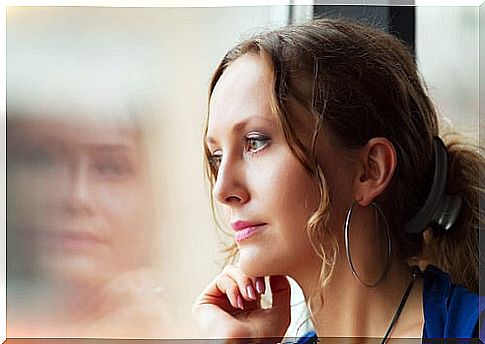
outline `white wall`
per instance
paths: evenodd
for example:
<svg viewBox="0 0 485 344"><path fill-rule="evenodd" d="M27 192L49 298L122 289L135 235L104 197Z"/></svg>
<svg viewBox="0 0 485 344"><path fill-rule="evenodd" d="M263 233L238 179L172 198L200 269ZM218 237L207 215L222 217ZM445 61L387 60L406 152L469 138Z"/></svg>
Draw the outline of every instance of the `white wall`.
<svg viewBox="0 0 485 344"><path fill-rule="evenodd" d="M478 140L479 78L479 7L444 7L421 6L416 8L416 45L418 66L427 84L431 95L440 114L448 119L456 129L463 131Z"/></svg>

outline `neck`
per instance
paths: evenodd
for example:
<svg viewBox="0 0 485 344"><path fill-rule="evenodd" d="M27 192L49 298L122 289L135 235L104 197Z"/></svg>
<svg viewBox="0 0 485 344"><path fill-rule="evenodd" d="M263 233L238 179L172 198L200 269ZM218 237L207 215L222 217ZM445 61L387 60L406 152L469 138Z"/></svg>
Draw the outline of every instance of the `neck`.
<svg viewBox="0 0 485 344"><path fill-rule="evenodd" d="M352 274L345 258L340 257L336 265L330 280L323 290L319 282L318 275L295 276L296 280L300 283L307 302L310 300L312 311L312 317L315 329L319 337L371 337L382 338L387 330L398 307L405 290L412 278L409 268L405 263L391 262L387 275L376 287L370 288L359 283ZM422 300L422 284L420 278L416 281L398 321L391 332L391 337L421 337L423 325ZM318 300L317 292L322 292L323 300L323 306Z"/></svg>

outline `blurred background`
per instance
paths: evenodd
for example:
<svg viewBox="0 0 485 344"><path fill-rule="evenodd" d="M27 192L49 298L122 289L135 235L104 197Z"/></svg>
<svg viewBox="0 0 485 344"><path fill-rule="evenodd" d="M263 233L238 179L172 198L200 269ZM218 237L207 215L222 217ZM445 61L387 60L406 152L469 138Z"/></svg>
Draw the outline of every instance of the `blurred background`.
<svg viewBox="0 0 485 344"><path fill-rule="evenodd" d="M320 6L315 5L199 8L20 7L8 7L7 12L7 337L59 337L188 338L197 336L192 324L191 304L206 285L220 270L223 259L222 248L228 239L217 230L211 215L208 186L204 179L202 140L210 76L225 52L242 39L262 30L322 16L345 16L379 26L399 36L415 54L418 66L445 124L464 132L477 140L479 136L479 9L475 7L353 6ZM287 336L300 336L311 327L298 286L293 282L293 319Z"/></svg>

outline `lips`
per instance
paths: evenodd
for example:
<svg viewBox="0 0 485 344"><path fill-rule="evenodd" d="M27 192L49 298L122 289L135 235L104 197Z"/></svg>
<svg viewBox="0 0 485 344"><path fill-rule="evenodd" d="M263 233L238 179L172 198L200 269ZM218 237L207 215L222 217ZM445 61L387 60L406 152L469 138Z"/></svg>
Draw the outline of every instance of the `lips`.
<svg viewBox="0 0 485 344"><path fill-rule="evenodd" d="M73 231L63 230L61 231L49 230L44 232L38 233L37 237L36 237L38 244L49 247L53 249L66 251L74 251L90 249L95 245L98 245L102 243L101 239L92 233L84 231Z"/></svg>
<svg viewBox="0 0 485 344"><path fill-rule="evenodd" d="M240 242L247 239L255 234L261 230L267 224L265 223L261 223L246 221L239 220L231 223L231 227L236 231L235 236L235 241Z"/></svg>

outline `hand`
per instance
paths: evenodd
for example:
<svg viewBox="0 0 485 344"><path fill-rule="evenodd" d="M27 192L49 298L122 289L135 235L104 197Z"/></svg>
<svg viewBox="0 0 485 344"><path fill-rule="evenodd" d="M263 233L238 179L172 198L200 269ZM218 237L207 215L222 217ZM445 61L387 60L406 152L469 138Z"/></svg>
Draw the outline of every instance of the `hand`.
<svg viewBox="0 0 485 344"><path fill-rule="evenodd" d="M290 323L290 285L285 276L270 276L270 284L272 295L272 308L263 309L261 305L261 295L265 290L264 277L251 278L243 274L237 267L227 266L222 273L213 280L198 298L193 307L193 314L198 328L206 335L213 338L254 338L273 337L281 339L286 331Z"/></svg>

